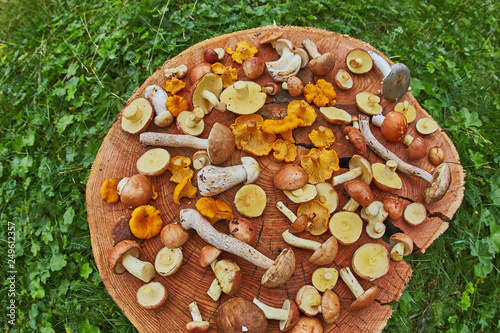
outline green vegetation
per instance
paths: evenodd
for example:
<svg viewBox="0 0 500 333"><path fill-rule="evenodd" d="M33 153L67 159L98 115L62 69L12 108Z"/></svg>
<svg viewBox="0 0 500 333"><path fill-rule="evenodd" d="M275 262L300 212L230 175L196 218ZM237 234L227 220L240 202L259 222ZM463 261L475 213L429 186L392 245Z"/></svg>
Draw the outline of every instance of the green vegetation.
<svg viewBox="0 0 500 333"><path fill-rule="evenodd" d="M1 276L1 327L8 332L127 332L135 330L107 294L93 260L85 208L85 183L98 148L126 99L163 62L199 41L233 31L269 24L311 26L347 34L369 43L396 61L404 62L411 69L413 94L444 129L456 146L467 175L463 203L446 232L422 255L413 255L409 260L415 274L399 302L393 305L395 311L386 328L386 332L491 332L500 330L500 254L500 150L496 145L500 135L500 123L498 29L500 6L495 1L415 1L392 2L371 0L357 1L281 1L271 0L211 1L113 1L17 1L1 0L0 7L0 233L2 259ZM10 281L7 267L8 245L7 238L8 222L15 222L16 318L15 329L7 323Z"/></svg>

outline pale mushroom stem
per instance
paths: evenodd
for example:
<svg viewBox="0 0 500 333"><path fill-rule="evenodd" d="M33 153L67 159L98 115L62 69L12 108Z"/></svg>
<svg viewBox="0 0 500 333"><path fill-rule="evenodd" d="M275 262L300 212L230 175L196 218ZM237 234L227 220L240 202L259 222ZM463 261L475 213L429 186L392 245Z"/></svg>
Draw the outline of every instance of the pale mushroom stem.
<svg viewBox="0 0 500 333"><path fill-rule="evenodd" d="M276 206L280 212L284 214L293 224L297 218L297 216L287 207L286 207L284 203L280 201L279 200L276 204Z"/></svg>
<svg viewBox="0 0 500 333"><path fill-rule="evenodd" d="M380 206L375 203L372 203L365 208L365 212L368 217L373 218L377 216L379 214L380 210Z"/></svg>
<svg viewBox="0 0 500 333"><path fill-rule="evenodd" d="M307 52L313 59L318 57L322 55L318 52L317 46L312 40L308 39L302 41L302 45L303 45Z"/></svg>
<svg viewBox="0 0 500 333"><path fill-rule="evenodd" d="M156 272L154 266L149 262L144 262L129 254L125 254L122 258L121 262L124 267L129 273L145 282L148 282L155 276Z"/></svg>
<svg viewBox="0 0 500 333"><path fill-rule="evenodd" d="M140 108L136 105L135 104L131 105L124 110L123 115L125 118L131 121L136 121L140 120L142 116L142 112Z"/></svg>
<svg viewBox="0 0 500 333"><path fill-rule="evenodd" d="M203 139L189 135L171 134L165 133L149 132L145 132L140 134L139 140L142 145L160 146L175 147L183 147L188 148L201 149L206 150L208 147L208 139Z"/></svg>
<svg viewBox="0 0 500 333"><path fill-rule="evenodd" d="M413 141L414 139L411 135L407 134L407 136L406 134L402 141L405 146L409 147Z"/></svg>
<svg viewBox="0 0 500 333"><path fill-rule="evenodd" d="M349 267L345 267L341 269L339 273L342 279L346 284L356 298L359 298L364 292L364 290L355 277L352 273Z"/></svg>
<svg viewBox="0 0 500 333"><path fill-rule="evenodd" d="M354 180L362 174L362 170L361 167L357 167L350 170L349 171L339 175L332 178L332 183L334 186L345 183L346 182L350 180Z"/></svg>
<svg viewBox="0 0 500 333"><path fill-rule="evenodd" d="M206 90L205 89L202 93L202 97L207 100L207 101L213 105L217 105L219 102L217 96L210 91Z"/></svg>
<svg viewBox="0 0 500 333"><path fill-rule="evenodd" d="M271 307L254 298L253 303L257 305L264 313L267 319L276 320L287 320L288 318L288 311L283 309Z"/></svg>
<svg viewBox="0 0 500 333"><path fill-rule="evenodd" d="M194 321L203 321L199 308L196 301L194 301L188 305L188 308Z"/></svg>
<svg viewBox="0 0 500 333"><path fill-rule="evenodd" d="M352 212L356 211L359 207L360 206L359 203L354 200L355 199L350 198L348 202L344 205L343 210L346 211Z"/></svg>
<svg viewBox="0 0 500 333"><path fill-rule="evenodd" d="M384 176L388 177L389 178L393 176L393 175L396 171L398 165L396 161L392 160L387 160L384 169Z"/></svg>
<svg viewBox="0 0 500 333"><path fill-rule="evenodd" d="M249 93L249 89L247 83L243 81L238 81L234 83L234 88L236 93L236 97L240 99L244 99Z"/></svg>
<svg viewBox="0 0 500 333"><path fill-rule="evenodd" d="M200 107L196 107L192 112L192 113L186 120L185 124L189 127L194 127L200 123L203 119L205 114L203 109Z"/></svg>
<svg viewBox="0 0 500 333"><path fill-rule="evenodd" d="M404 245L401 243L397 243L391 250L390 255L391 259L395 261L399 261L402 260L404 253Z"/></svg>
<svg viewBox="0 0 500 333"><path fill-rule="evenodd" d="M294 235L287 230L282 233L282 235L283 239L290 245L300 248L305 249L311 250L315 250L321 246L321 243L314 241L298 237Z"/></svg>

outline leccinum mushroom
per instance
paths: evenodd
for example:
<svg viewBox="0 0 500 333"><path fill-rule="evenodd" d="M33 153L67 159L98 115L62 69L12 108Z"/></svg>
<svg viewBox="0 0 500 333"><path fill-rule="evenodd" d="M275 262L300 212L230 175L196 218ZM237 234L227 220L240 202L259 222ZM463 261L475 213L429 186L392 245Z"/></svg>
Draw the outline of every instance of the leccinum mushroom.
<svg viewBox="0 0 500 333"><path fill-rule="evenodd" d="M156 273L154 266L149 262L145 262L138 259L140 246L136 242L129 240L123 240L115 245L110 252L108 256L108 264L109 266L115 274L121 274L127 271L134 276L145 282L151 281L154 277Z"/></svg>
<svg viewBox="0 0 500 333"><path fill-rule="evenodd" d="M191 333L201 333L208 332L208 331L210 327L210 322L206 321L203 320L202 316L196 301L194 301L188 305L188 308L191 314L193 321L190 322L186 324L186 329Z"/></svg>
<svg viewBox="0 0 500 333"><path fill-rule="evenodd" d="M267 305L263 303L256 298L254 298L253 303L259 307L264 313L267 319L275 320L279 320L279 327L281 331L286 331L292 328L297 322L299 318L299 310L296 304L293 300L287 299L283 302L282 308L275 308Z"/></svg>
<svg viewBox="0 0 500 333"><path fill-rule="evenodd" d="M215 123L210 132L208 139L203 139L189 135L169 134L165 133L147 132L141 134L139 140L142 145L164 146L171 147L181 147L207 150L209 157L213 164L220 164L227 160L232 154L235 148L235 139L231 129L219 123Z"/></svg>
<svg viewBox="0 0 500 333"><path fill-rule="evenodd" d="M217 333L230 333L253 332L267 332L267 328L268 324L264 313L257 305L246 299L239 297L234 297L223 303L218 309L216 313Z"/></svg>
<svg viewBox="0 0 500 333"><path fill-rule="evenodd" d="M297 237L287 230L282 233L283 239L290 245L301 248L305 249L314 250L314 252L311 256L308 261L311 263L318 265L327 265L333 262L337 254L338 250L338 243L336 237L332 236L327 239L324 243L320 243L315 241Z"/></svg>
<svg viewBox="0 0 500 333"><path fill-rule="evenodd" d="M382 72L383 78L383 86L382 90L384 98L389 101L395 101L403 96L408 90L410 83L410 72L407 66L401 63L398 63L392 66L380 55L372 51L368 51L369 54L377 68Z"/></svg>
<svg viewBox="0 0 500 333"><path fill-rule="evenodd" d="M202 196L212 196L221 193L234 186L244 182L247 184L253 183L256 181L260 174L261 169L257 161L253 158L249 156L245 156L241 158L242 165L237 165L225 167L221 167L209 165L200 170L197 175L198 188Z"/></svg>
<svg viewBox="0 0 500 333"><path fill-rule="evenodd" d="M378 287L375 285L365 291L352 273L349 267L345 267L340 270L340 275L343 281L344 281L356 298L356 299L350 306L350 310L353 311L361 310L369 307L373 303L376 298L378 294Z"/></svg>
<svg viewBox="0 0 500 333"><path fill-rule="evenodd" d="M360 130L364 137L367 144L374 152L385 160L393 160L397 162L399 172L420 178L429 184L423 193L424 200L427 204L441 200L446 194L451 183L451 172L448 164L442 163L436 168L433 174L402 161L397 155L391 152L380 143L373 135L369 127L369 118L360 114Z"/></svg>
<svg viewBox="0 0 500 333"><path fill-rule="evenodd" d="M166 127L170 125L173 121L173 116L167 108L166 103L168 96L166 92L162 88L157 85L150 85L145 90L145 97L150 100L153 105L156 116L154 120L155 125L159 127Z"/></svg>
<svg viewBox="0 0 500 333"><path fill-rule="evenodd" d="M295 266L295 257L292 249L284 249L274 261L259 252L251 246L231 236L222 233L218 231L195 209L184 209L180 211L180 218L182 226L187 230L191 228L196 230L199 236L210 244L224 251L231 253L267 270L262 278L261 284L265 287L272 288L279 286L286 282L294 272Z"/></svg>

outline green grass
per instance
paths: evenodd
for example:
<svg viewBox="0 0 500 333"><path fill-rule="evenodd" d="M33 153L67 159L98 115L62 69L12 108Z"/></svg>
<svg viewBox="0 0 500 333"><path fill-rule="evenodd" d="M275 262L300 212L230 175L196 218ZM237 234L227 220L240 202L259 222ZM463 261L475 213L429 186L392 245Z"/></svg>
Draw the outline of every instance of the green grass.
<svg viewBox="0 0 500 333"><path fill-rule="evenodd" d="M107 294L93 261L85 207L85 183L99 146L126 99L163 62L199 41L230 32L269 24L311 26L347 34L369 43L397 61L403 62L411 69L413 93L427 111L439 122L456 146L466 172L465 197L448 230L422 255L413 255L409 260L415 274L398 303L393 304L395 311L386 328L386 332L494 332L500 329L499 251L500 247L500 157L498 143L500 127L498 28L500 5L493 1L322 1L214 1L209 5L202 1L42 1L0 1L0 182L1 254L8 256L7 230L13 221L16 231L15 254L17 311L15 328L7 323L9 285L6 260L1 260L1 299L2 327L8 332L127 332L135 330Z"/></svg>

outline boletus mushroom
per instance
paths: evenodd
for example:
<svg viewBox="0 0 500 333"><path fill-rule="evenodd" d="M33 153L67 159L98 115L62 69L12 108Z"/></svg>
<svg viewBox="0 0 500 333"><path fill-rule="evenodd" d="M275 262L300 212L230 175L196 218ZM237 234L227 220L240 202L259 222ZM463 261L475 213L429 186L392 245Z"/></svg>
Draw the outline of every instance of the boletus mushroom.
<svg viewBox="0 0 500 333"><path fill-rule="evenodd" d="M299 248L312 250L314 251L308 261L313 264L320 265L327 265L333 262L337 254L338 250L338 243L336 237L334 236L329 237L324 243L320 243L316 241L298 237L294 235L287 230L285 230L282 234L283 239L290 245L294 246Z"/></svg>
<svg viewBox="0 0 500 333"><path fill-rule="evenodd" d="M268 325L266 317L263 311L256 305L250 301L240 297L234 297L223 303L217 310L216 314L217 332L220 333L242 333L240 332L256 333L267 332L267 327Z"/></svg>
<svg viewBox="0 0 500 333"><path fill-rule="evenodd" d="M369 307L375 300L379 292L378 287L374 285L365 291L359 283L351 271L349 267L345 267L340 270L340 275L342 279L357 299L351 303L350 308L351 311L355 311L365 309Z"/></svg>
<svg viewBox="0 0 500 333"><path fill-rule="evenodd" d="M134 276L145 282L151 281L154 277L156 273L154 266L149 262L142 261L137 258L139 258L140 246L135 242L131 240L123 240L115 245L109 253L108 256L108 265L115 274L122 274L127 271Z"/></svg>
<svg viewBox="0 0 500 333"><path fill-rule="evenodd" d="M309 66L310 69L313 74L322 76L327 74L331 72L335 65L335 55L330 52L326 52L322 54L318 52L317 44L310 39L306 39L302 41L303 48L305 48L310 57Z"/></svg>
<svg viewBox="0 0 500 333"><path fill-rule="evenodd" d="M130 177L125 177L119 182L117 187L117 191L120 197L120 201L129 209L133 209L139 206L147 204L151 199L155 199L157 195L154 191L153 186L151 182L148 177L142 174L137 174Z"/></svg>
<svg viewBox="0 0 500 333"><path fill-rule="evenodd" d="M292 328L297 322L300 316L298 307L294 301L290 299L286 299L283 303L281 308L277 308L269 306L260 301L255 297L252 302L259 307L263 311L266 318L273 320L279 320L279 327L281 331L286 331Z"/></svg>

